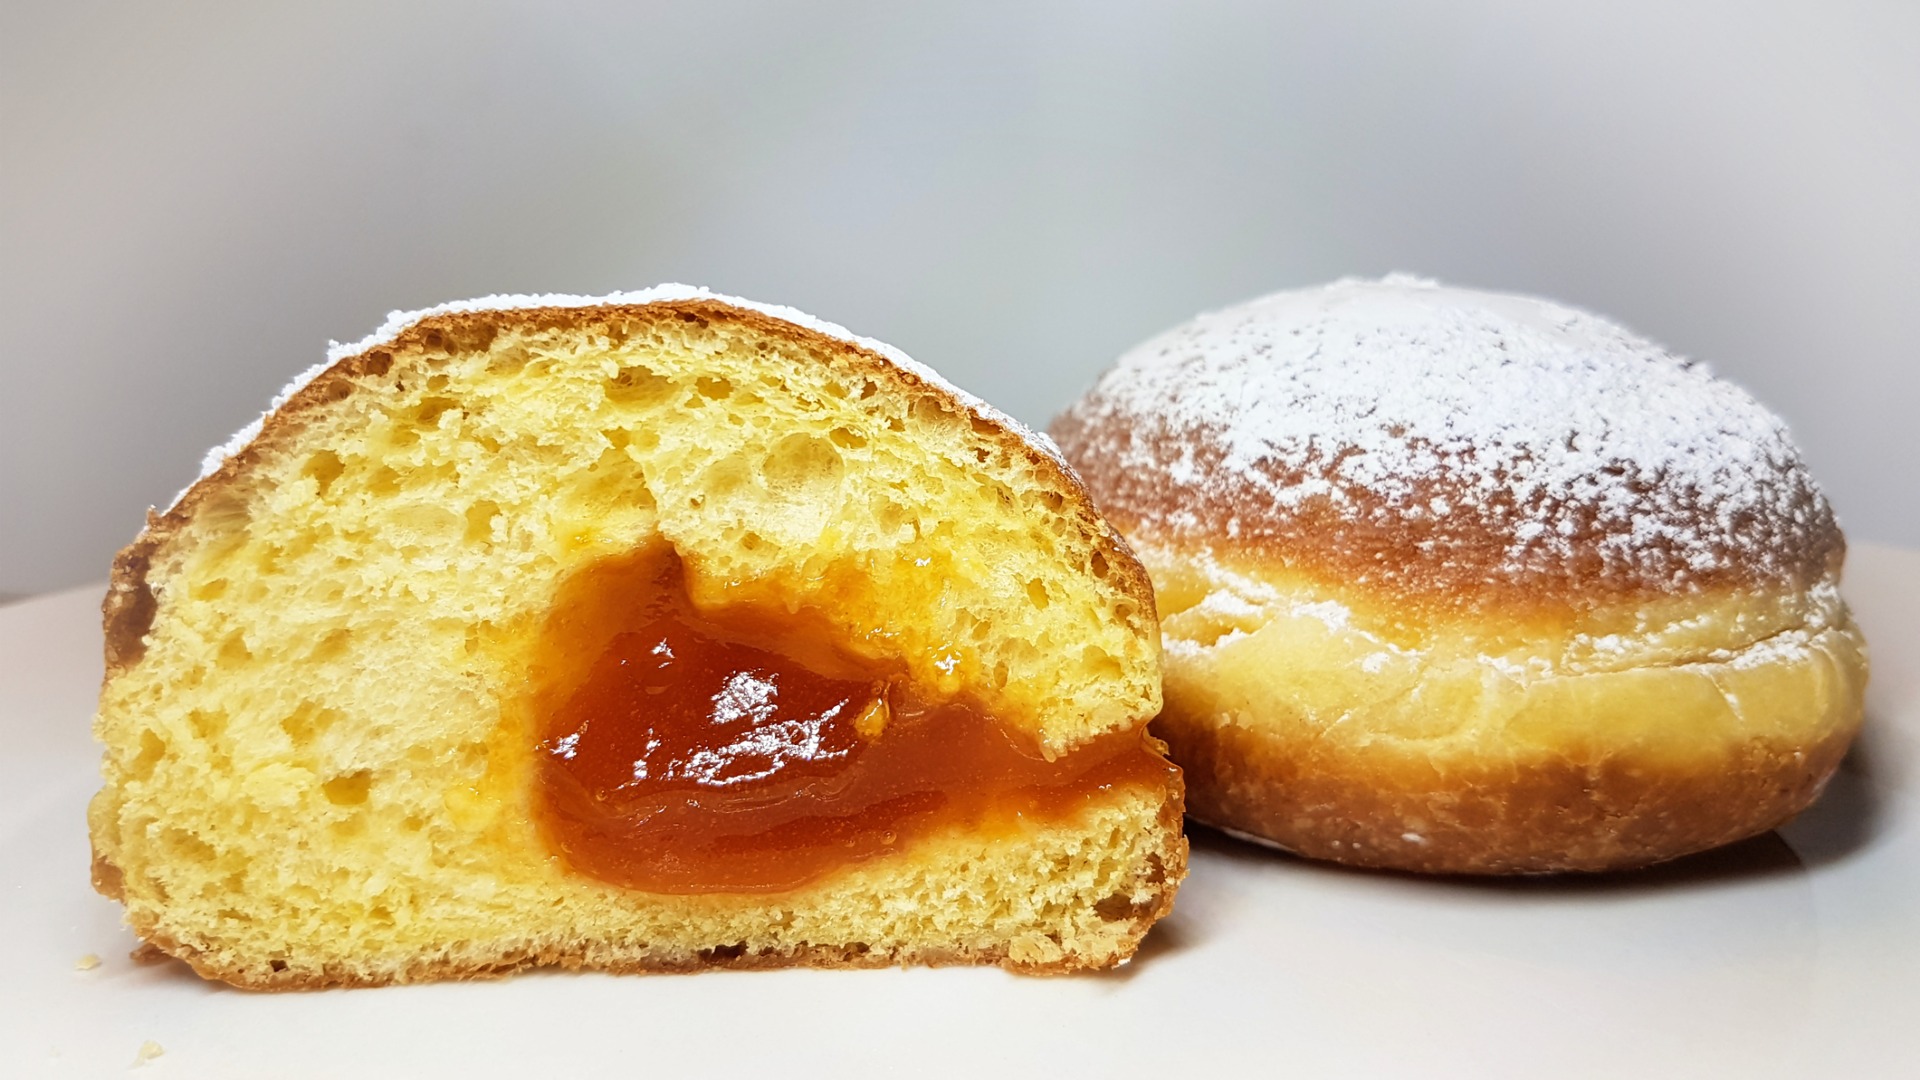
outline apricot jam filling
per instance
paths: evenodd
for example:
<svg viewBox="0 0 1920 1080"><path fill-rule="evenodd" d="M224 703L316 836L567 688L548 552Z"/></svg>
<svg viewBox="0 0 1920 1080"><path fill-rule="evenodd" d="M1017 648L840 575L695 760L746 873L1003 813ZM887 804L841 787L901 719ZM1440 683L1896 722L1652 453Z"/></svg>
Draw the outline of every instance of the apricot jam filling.
<svg viewBox="0 0 1920 1080"><path fill-rule="evenodd" d="M954 826L1003 832L1067 817L1103 791L1128 784L1165 788L1173 768L1147 743L1144 728L1102 736L1051 762L1044 759L1031 739L962 701L930 701L917 696L897 668L849 657L822 642L817 626L779 610L741 609L703 615L688 601L681 561L665 546L595 563L567 582L544 628L530 672L535 688L534 817L545 841L576 873L654 893L770 892L795 888L841 868L899 850L917 837Z"/></svg>

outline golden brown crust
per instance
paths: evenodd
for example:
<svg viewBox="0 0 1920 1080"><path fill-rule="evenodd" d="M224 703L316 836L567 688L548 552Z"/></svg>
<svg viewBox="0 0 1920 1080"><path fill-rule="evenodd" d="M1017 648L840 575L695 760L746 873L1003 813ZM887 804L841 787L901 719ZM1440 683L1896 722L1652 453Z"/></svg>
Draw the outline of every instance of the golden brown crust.
<svg viewBox="0 0 1920 1080"><path fill-rule="evenodd" d="M1511 873L1614 869L1665 860L1770 829L1812 801L1858 728L1865 659L1836 590L1845 539L1780 420L1738 389L1614 325L1546 302L1391 278L1274 295L1198 318L1132 350L1049 429L1112 521L1146 552L1169 607L1166 709L1153 726L1188 773L1192 816L1320 859L1428 872ZM1796 663L1794 649L1829 631L1834 637ZM1779 633L1778 651L1752 650L1756 637ZM1726 672L1658 672L1725 662ZM1500 710L1528 700L1524 724Z"/></svg>
<svg viewBox="0 0 1920 1080"><path fill-rule="evenodd" d="M420 982L495 979L538 968L599 971L609 974L689 974L719 969L762 970L795 967L844 970L912 966L998 965L1028 975L1053 975L1108 968L1125 961L1119 956L1099 967L1064 960L1052 964L1024 965L1011 961L1006 948L946 952L880 953L856 946L811 946L778 953L752 953L737 945L704 950L685 960L667 961L649 959L596 962L582 949L548 949L513 952L480 962L419 962L390 977L345 969L314 976L305 973L261 978L252 970L223 967L205 954L158 933L145 943L186 963L198 976L248 990L274 992L386 986Z"/></svg>
<svg viewBox="0 0 1920 1080"><path fill-rule="evenodd" d="M251 473L274 455L290 451L320 412L348 399L371 380L413 378L426 363L455 350L484 348L499 333L510 330L593 331L613 338L638 332L655 320L738 323L767 338L786 341L852 375L869 377L953 416L970 417L975 434L1033 468L1061 498L1054 509L1096 542L1098 573L1151 618L1155 601L1149 578L1120 535L1097 514L1079 478L1068 467L1013 430L981 416L952 390L857 344L720 301L697 299L644 304L462 312L429 316L388 341L334 363L298 389L266 418L254 437L193 486L167 512L150 512L146 529L117 557L103 611L108 683L141 663L156 611L163 603L148 575L180 554L172 549L191 525L204 525L207 516L234 514ZM311 972L261 975L257 970L232 967L218 955L175 937L162 925L136 914L133 929L151 944L184 960L203 976L257 989L298 989L445 978L486 978L533 966L591 967L614 972L774 966L870 967L910 963L994 963L1025 972L1052 973L1093 966L1084 956L1040 963L1015 957L1008 950L943 953L905 952L875 953L821 944L779 953L746 954L720 949L687 961L592 955L586 949L524 949L477 961L423 963L391 975L330 969L317 979ZM1101 917L1125 929L1126 946L1103 961L1121 963L1155 920L1167 913L1185 869L1186 845L1180 830L1182 803L1176 781L1160 814L1157 888L1150 902L1127 901L1100 910ZM96 838L92 877L97 892L121 899L122 873Z"/></svg>
<svg viewBox="0 0 1920 1080"><path fill-rule="evenodd" d="M150 629L157 610L157 601L146 580L152 553L163 541L168 531L160 527L160 516L150 511L146 528L134 542L117 554L112 567L109 585L102 607L106 674L108 678L138 662L145 650L145 636Z"/></svg>
<svg viewBox="0 0 1920 1080"><path fill-rule="evenodd" d="M1652 598L1742 588L1805 588L1838 570L1842 541L1831 512L1779 417L1706 369L1595 316L1536 298L1460 289L1398 276L1278 293L1200 316L1129 351L1050 429L1104 508L1133 539L1237 554L1281 569L1350 583L1385 599L1455 610L1606 606Z"/></svg>
<svg viewBox="0 0 1920 1080"><path fill-rule="evenodd" d="M1554 515L1571 523L1565 558L1514 561L1511 555L1517 524L1541 510L1502 491L1491 498L1468 489L1463 478L1443 471L1404 479L1412 494L1396 503L1345 481L1335 472L1343 457L1338 446L1308 461L1263 461L1259 480L1223 465L1229 451L1214 429L1175 430L1160 417L1107 406L1097 391L1055 420L1048 430L1095 495L1100 509L1126 535L1139 542L1232 554L1233 560L1343 583L1371 597L1424 612L1582 610L1637 602L1651 597L1751 587L1804 589L1839 572L1846 545L1829 506L1797 461L1751 481L1769 492L1759 505L1726 519L1714 500L1698 492L1672 492L1711 551L1683 576L1664 570L1690 562L1670 536L1635 540L1641 558L1627 565L1603 556L1607 545L1620 543L1622 522L1604 523L1596 506L1569 503L1554 507ZM1318 497L1284 506L1268 492L1313 483L1342 486L1342 498ZM1444 514L1410 514L1405 505L1449 507ZM1205 477L1204 483L1179 483L1175 473Z"/></svg>
<svg viewBox="0 0 1920 1080"><path fill-rule="evenodd" d="M1154 869L1147 882L1156 888L1145 902L1115 896L1094 906L1102 918L1124 926L1124 945L1099 961L1070 954L1048 962L1021 961L1006 947L982 950L925 951L874 951L864 945L817 945L775 953L753 953L740 946L705 949L686 959L634 957L595 958L586 948L529 948L469 961L421 960L398 972L378 973L341 967L318 975L288 970L261 973L256 969L223 964L218 957L174 937L158 927L135 918L132 928L142 942L132 955L141 962L153 962L161 954L182 960L199 976L249 990L276 992L390 985L431 981L503 978L523 970L550 967L621 974L681 974L720 969L770 969L788 967L847 969L902 966L995 965L1026 975L1060 975L1108 969L1127 963L1153 925L1170 913L1188 868L1189 845L1182 831L1184 788L1177 773L1157 816L1158 833L1166 842L1159 852L1147 857ZM119 900L120 871L97 850L92 863L95 891Z"/></svg>
<svg viewBox="0 0 1920 1080"><path fill-rule="evenodd" d="M1645 747L1620 747L1588 761L1567 757L1502 754L1434 758L1382 744L1346 746L1337 754L1304 745L1315 737L1251 729L1184 714L1172 703L1152 726L1187 772L1190 817L1202 822L1268 840L1299 855L1357 866L1435 873L1512 874L1625 869L1664 861L1760 834L1785 822L1811 804L1844 756L1858 725L1844 726L1807 747L1757 740L1728 746L1722 760L1677 765Z"/></svg>
<svg viewBox="0 0 1920 1080"><path fill-rule="evenodd" d="M666 317L702 324L712 321L737 322L757 333L831 355L851 373L891 381L948 413L967 415L972 411L955 393L863 346L755 311L704 298L644 304L530 308L446 313L430 316L404 329L390 341L337 361L302 387L265 418L257 435L216 469L194 483L166 513L149 512L146 528L115 560L103 609L107 677L139 661L157 604L146 579L150 561L201 509L217 502L265 454L290 445L310 412L344 400L362 379L389 375L396 356L444 355L452 350L485 348L502 329L579 331L593 329L612 335L629 334L631 323ZM1093 499L1081 477L1067 465L1008 428L972 414L973 429L1054 480L1068 497L1061 505L1089 535L1098 539L1113 586L1151 615L1155 610L1152 582L1121 534L1094 509Z"/></svg>
<svg viewBox="0 0 1920 1080"><path fill-rule="evenodd" d="M95 846L92 852L90 871L91 883L96 892L106 898L118 901L124 899L124 885L121 871L108 856Z"/></svg>

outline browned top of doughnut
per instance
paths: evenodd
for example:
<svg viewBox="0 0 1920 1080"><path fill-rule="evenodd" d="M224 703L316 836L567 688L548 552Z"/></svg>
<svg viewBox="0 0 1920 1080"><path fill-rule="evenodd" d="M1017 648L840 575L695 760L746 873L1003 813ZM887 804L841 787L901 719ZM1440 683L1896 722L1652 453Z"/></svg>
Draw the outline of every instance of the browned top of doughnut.
<svg viewBox="0 0 1920 1080"><path fill-rule="evenodd" d="M1731 382L1597 317L1534 298L1460 290L1395 276L1284 293L1202 316L1131 350L1050 428L1114 524L1136 540L1273 563L1391 595L1461 608L1574 607L1728 587L1801 588L1838 569L1845 543L1783 422Z"/></svg>
<svg viewBox="0 0 1920 1080"><path fill-rule="evenodd" d="M772 342L790 343L817 357L884 382L939 411L967 416L974 434L1000 444L1013 460L1027 463L1058 500L1052 512L1091 539L1109 586L1151 615L1155 607L1151 581L1122 536L1094 508L1089 492L1054 444L890 345L866 338L792 308L765 304L689 286L672 284L606 296L491 296L410 312L394 312L377 332L354 344L332 346L326 361L305 371L285 387L263 416L208 452L198 478L163 512L149 508L146 527L116 558L103 607L107 677L138 663L158 607L147 577L155 554L185 531L193 517L241 482L269 452L292 443L310 413L366 391L365 381L386 376L397 358L483 346L507 330L605 331L651 320L738 324Z"/></svg>

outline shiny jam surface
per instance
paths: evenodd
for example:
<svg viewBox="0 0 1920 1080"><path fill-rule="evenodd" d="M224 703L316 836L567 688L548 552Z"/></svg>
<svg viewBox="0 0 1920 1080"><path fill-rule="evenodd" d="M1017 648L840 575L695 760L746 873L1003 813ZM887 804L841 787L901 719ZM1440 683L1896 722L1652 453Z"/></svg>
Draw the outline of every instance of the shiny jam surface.
<svg viewBox="0 0 1920 1080"><path fill-rule="evenodd" d="M825 644L817 626L781 612L741 609L704 617L687 601L679 559L662 547L597 563L565 584L534 658L535 814L547 844L576 871L618 885L658 893L767 892L802 886L836 869L896 850L916 836L950 825L1007 830L1068 815L1097 793L1118 785L1166 785L1172 768L1144 742L1144 729L1103 736L1050 763L1024 738L966 703L920 701L894 669L845 657Z"/></svg>

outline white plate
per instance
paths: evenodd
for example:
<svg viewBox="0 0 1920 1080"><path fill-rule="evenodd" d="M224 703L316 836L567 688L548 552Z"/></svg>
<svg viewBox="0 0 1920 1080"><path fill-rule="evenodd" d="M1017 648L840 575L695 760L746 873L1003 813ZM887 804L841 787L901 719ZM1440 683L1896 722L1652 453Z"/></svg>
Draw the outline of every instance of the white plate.
<svg viewBox="0 0 1920 1080"><path fill-rule="evenodd" d="M1920 808L1914 768L1920 750L1920 554L1862 545L1852 556L1848 589L1874 650L1868 733L1824 799L1783 832L1647 873L1614 877L1473 883L1338 871L1202 834L1176 910L1127 968L1107 976L1031 979L990 970L796 971L633 977L540 973L500 982L263 995L202 983L176 962L137 966L116 906L89 891L83 814L98 756L85 731L99 672L96 588L0 607L0 928L7 945L0 973L0 1076L120 1076L150 1040L165 1051L139 1072L187 1077L772 1076L835 1074L1185 1076L1241 1072L1309 1077L1909 1077L1920 1075ZM95 970L75 970L84 954L102 958Z"/></svg>

